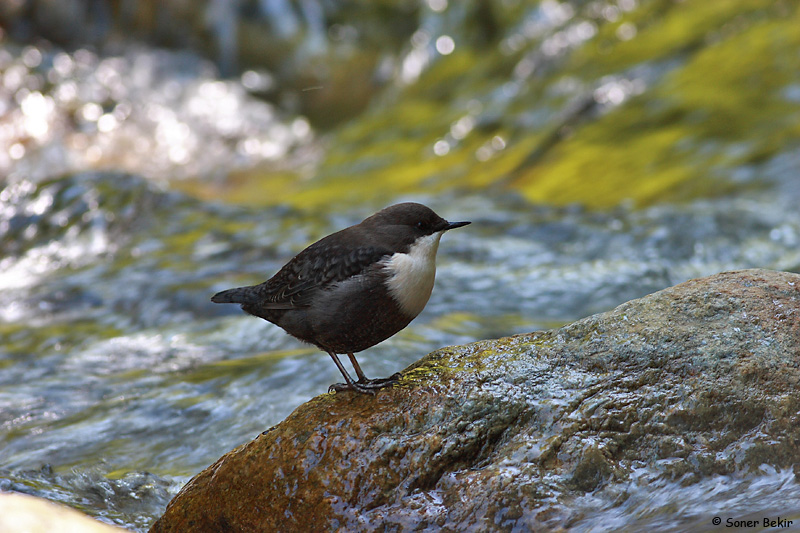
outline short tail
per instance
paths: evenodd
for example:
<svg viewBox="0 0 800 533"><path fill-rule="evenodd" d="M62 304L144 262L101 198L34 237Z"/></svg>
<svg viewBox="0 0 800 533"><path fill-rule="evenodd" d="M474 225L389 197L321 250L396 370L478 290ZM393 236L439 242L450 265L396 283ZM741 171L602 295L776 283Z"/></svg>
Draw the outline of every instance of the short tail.
<svg viewBox="0 0 800 533"><path fill-rule="evenodd" d="M235 288L219 292L211 297L211 301L215 303L232 303L247 304L256 303L258 299L256 292L253 287L243 287L239 288Z"/></svg>

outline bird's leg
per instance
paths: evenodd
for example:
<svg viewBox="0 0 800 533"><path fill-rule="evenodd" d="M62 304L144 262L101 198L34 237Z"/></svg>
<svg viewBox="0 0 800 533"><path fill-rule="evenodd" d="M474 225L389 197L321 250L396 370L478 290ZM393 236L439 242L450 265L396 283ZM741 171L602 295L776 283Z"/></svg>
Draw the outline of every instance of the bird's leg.
<svg viewBox="0 0 800 533"><path fill-rule="evenodd" d="M355 370L356 373L359 379L357 380L360 382L365 382L370 381L365 375L355 357L353 352L346 353L350 361Z"/></svg>
<svg viewBox="0 0 800 533"><path fill-rule="evenodd" d="M349 390L347 389L357 390L356 384L346 370L339 359L336 353L332 351L327 352L331 357L339 370L345 379L346 384L334 384L329 387L329 393L333 390Z"/></svg>
<svg viewBox="0 0 800 533"><path fill-rule="evenodd" d="M387 378L373 379L367 378L356 359L353 353L349 351L348 357L355 370L358 377L358 383L371 388L377 389L391 385L397 382L401 376L401 373L396 373Z"/></svg>
<svg viewBox="0 0 800 533"><path fill-rule="evenodd" d="M331 351L329 354L332 358L345 379L346 383L340 383L334 384L329 387L328 392L334 391L339 392L347 390L353 390L357 392L374 395L375 393L372 387L353 380L344 367L335 353Z"/></svg>

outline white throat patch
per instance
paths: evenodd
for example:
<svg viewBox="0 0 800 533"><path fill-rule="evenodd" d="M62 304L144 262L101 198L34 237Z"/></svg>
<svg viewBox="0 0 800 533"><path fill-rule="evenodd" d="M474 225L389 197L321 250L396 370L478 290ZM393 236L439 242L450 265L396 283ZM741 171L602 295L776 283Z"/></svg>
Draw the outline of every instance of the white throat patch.
<svg viewBox="0 0 800 533"><path fill-rule="evenodd" d="M386 282L389 291L404 313L415 317L422 311L430 297L434 285L435 275L435 260L442 231L420 238L411 246L408 253L396 253L383 261L390 274Z"/></svg>

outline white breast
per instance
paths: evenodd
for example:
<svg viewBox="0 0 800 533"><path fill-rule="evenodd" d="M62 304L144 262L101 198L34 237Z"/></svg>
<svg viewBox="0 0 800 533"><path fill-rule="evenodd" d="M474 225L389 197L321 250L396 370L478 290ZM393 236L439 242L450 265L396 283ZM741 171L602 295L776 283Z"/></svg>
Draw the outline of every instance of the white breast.
<svg viewBox="0 0 800 533"><path fill-rule="evenodd" d="M423 309L428 301L434 285L435 275L435 259L440 239L443 232L438 232L419 239L411 246L408 253L396 253L383 261L390 274L386 282L390 293L400 306L403 312L411 316L417 316Z"/></svg>

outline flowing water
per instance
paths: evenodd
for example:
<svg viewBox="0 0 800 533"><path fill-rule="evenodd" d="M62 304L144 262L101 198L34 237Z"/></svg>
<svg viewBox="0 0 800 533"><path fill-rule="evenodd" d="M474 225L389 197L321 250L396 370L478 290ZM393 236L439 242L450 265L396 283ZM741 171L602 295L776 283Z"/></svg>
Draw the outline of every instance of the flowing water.
<svg viewBox="0 0 800 533"><path fill-rule="evenodd" d="M522 96L511 82L488 89L478 84L468 89L485 97L463 102L468 112L433 114L429 124L412 114L383 131L376 124L422 106L405 99L380 103L361 119L323 135L293 110L257 99L247 91L257 73L221 81L211 64L193 54L140 47L115 55L6 42L0 53L0 144L0 168L6 177L0 192L0 489L39 495L138 531L146 530L185 481L230 449L256 436L340 378L328 355L295 341L276 327L208 299L217 290L264 281L302 247L395 201L425 202L449 220L472 220L472 226L446 234L440 246L436 287L425 311L403 332L358 356L367 375L381 377L394 373L438 347L557 326L691 278L743 267L800 271L800 143L790 120L766 149L760 128L731 140L688 139L664 166L714 174L709 182L693 178L667 201L652 201L634 175L643 167L664 174L653 162L631 164L630 196L617 181L617 153L571 196L559 190L553 203L542 202L527 170L487 183L477 164L513 150L514 131L565 120L551 109L579 82L566 76L541 102L518 114ZM734 500L737 518L795 499L799 488L792 476L772 471L745 482L722 478L687 487L674 483L634 479L624 493L587 495L574 503L583 516L575 525L586 530L703 525ZM632 105L639 111L665 108L664 94L646 92L676 66L655 56L630 78L644 85L603 78L589 127L619 135L619 122L605 119L627 98L643 93ZM516 168L559 165L556 160L587 157L579 143L558 136L533 143L534 160L514 156ZM546 41L578 15L552 11L558 2L545 2L537 23L526 26L525 35ZM776 91L786 108L764 112L799 118L796 71ZM552 160L535 150L562 141L579 147ZM655 131L701 123L700 115L688 113ZM612 188L622 187L612 207L591 204L592 190L607 199ZM409 85L415 49L411 47L396 84ZM562 47L579 46L595 34L582 36L579 24ZM519 69L539 69L539 57L519 54ZM483 141L468 143L468 133L488 128ZM388 146L398 151L393 159L380 151ZM568 193L572 174L564 173L563 187ZM411 150L402 137L418 143Z"/></svg>

